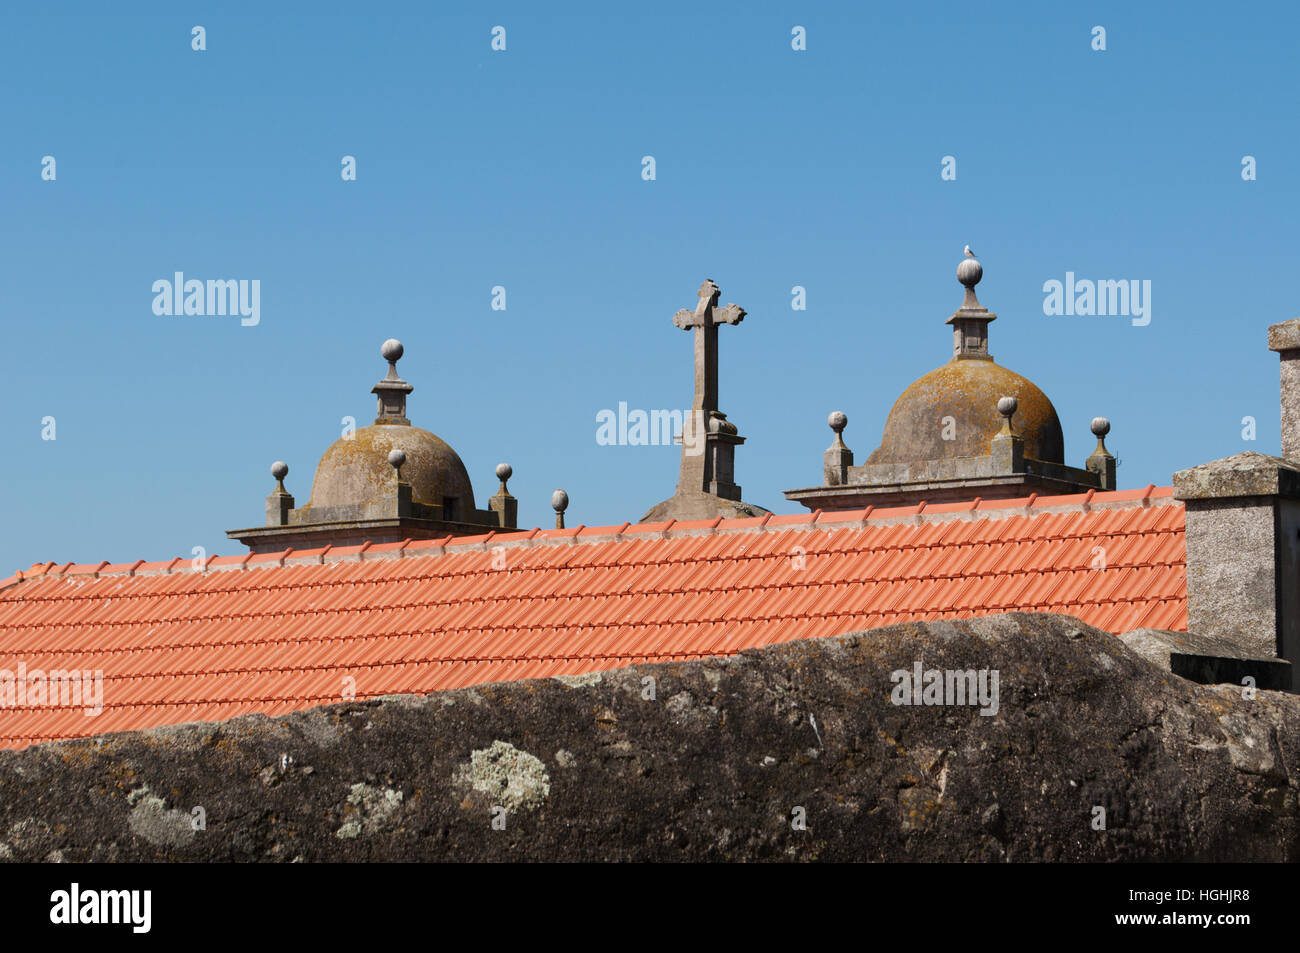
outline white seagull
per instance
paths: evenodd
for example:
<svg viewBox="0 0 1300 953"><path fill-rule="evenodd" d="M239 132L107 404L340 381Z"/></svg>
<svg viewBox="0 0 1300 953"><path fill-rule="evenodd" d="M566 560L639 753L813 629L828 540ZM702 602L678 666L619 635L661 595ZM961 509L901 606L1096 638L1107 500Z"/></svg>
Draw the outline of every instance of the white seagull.
<svg viewBox="0 0 1300 953"><path fill-rule="evenodd" d="M965 256L973 258L975 255L971 249L968 243L964 249Z"/></svg>

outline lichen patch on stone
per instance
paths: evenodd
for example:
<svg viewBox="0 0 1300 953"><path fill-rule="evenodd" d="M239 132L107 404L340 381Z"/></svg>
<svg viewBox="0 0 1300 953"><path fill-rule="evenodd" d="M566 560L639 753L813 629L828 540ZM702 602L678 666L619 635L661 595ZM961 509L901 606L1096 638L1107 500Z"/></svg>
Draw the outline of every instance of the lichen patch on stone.
<svg viewBox="0 0 1300 953"><path fill-rule="evenodd" d="M168 809L164 800L150 793L146 786L132 791L128 797L128 803L134 806L127 820L131 832L155 846L179 847L191 842L197 834L191 822L191 815L178 809Z"/></svg>
<svg viewBox="0 0 1300 953"><path fill-rule="evenodd" d="M602 673L598 672L592 672L581 675L559 675L553 676L554 679L571 688L576 688L589 686L599 684L602 680Z"/></svg>
<svg viewBox="0 0 1300 953"><path fill-rule="evenodd" d="M356 783L351 786L344 811L348 818L335 832L335 836L342 839L351 839L361 835L374 833L386 827L400 806L404 797L401 791L390 788L381 789L365 783Z"/></svg>
<svg viewBox="0 0 1300 953"><path fill-rule="evenodd" d="M454 780L457 784L469 786L473 790L487 795L492 804L502 806L512 813L522 808L533 810L544 804L550 792L549 776L542 761L502 740L496 740L489 748L472 751L470 762L459 767Z"/></svg>

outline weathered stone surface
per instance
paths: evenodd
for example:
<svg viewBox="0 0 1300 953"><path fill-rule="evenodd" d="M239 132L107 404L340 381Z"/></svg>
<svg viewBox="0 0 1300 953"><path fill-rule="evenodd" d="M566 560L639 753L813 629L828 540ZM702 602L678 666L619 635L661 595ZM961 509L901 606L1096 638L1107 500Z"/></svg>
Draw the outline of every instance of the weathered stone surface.
<svg viewBox="0 0 1300 953"><path fill-rule="evenodd" d="M1300 698L1266 691L1247 702L1235 688L1197 686L1153 667L1114 637L1066 616L1015 614L965 621L899 625L830 639L795 641L732 657L616 670L595 678L501 683L423 697L403 696L326 707L273 719L256 716L0 752L0 857L17 860L546 860L1161 860L1300 859L1296 793L1300 780ZM984 717L975 706L894 706L891 671L925 669L996 669L999 675L998 714ZM200 806L207 829L184 828ZM1093 830L1096 807L1105 808L1106 830ZM808 829L791 829L798 808Z"/></svg>
<svg viewBox="0 0 1300 953"><path fill-rule="evenodd" d="M1268 330L1268 346L1270 350L1283 351L1300 349L1300 318L1297 318L1271 325Z"/></svg>
<svg viewBox="0 0 1300 953"><path fill-rule="evenodd" d="M1173 476L1174 496L1182 500L1194 500L1281 495L1295 497L1300 495L1300 468L1280 458L1251 451L1247 451L1176 472Z"/></svg>
<svg viewBox="0 0 1300 953"><path fill-rule="evenodd" d="M1300 665L1300 590L1285 581L1295 579L1300 571L1300 469L1279 458L1253 452L1245 452L1174 473L1174 497L1184 501L1189 630L1203 635L1236 643L1244 654L1262 657L1277 656Z"/></svg>
<svg viewBox="0 0 1300 953"><path fill-rule="evenodd" d="M1280 396L1282 456L1290 461L1300 459L1300 319L1294 319L1270 326L1268 333L1268 345L1270 349L1279 353L1280 373Z"/></svg>
<svg viewBox="0 0 1300 953"><path fill-rule="evenodd" d="M1128 647L1158 667L1168 669L1171 652L1242 658L1249 658L1234 641L1193 633L1147 628L1141 628L1124 633L1118 636Z"/></svg>
<svg viewBox="0 0 1300 953"><path fill-rule="evenodd" d="M1012 422L1016 432L1023 438L1025 456L1039 461L1064 463L1064 437L1056 411L1047 396L1028 379L990 360L953 360L915 380L899 397L889 412L880 445L866 459L866 464L914 464L925 461L988 455L990 441L1002 430L1002 419L995 405L1001 396L1015 396L1020 404ZM945 440L945 418L951 418L955 423Z"/></svg>
<svg viewBox="0 0 1300 953"><path fill-rule="evenodd" d="M1243 678L1250 676L1257 687L1285 691L1292 685L1292 663L1282 659L1253 657L1244 654L1239 644L1232 640L1176 631L1144 628L1121 634L1119 638L1132 650L1156 666L1185 678L1205 684L1228 683L1244 685Z"/></svg>
<svg viewBox="0 0 1300 953"><path fill-rule="evenodd" d="M702 493L680 493L654 506L640 517L639 523L663 522L672 519L682 522L712 519L722 517L727 519L761 517L770 511L742 501L725 499L714 494Z"/></svg>

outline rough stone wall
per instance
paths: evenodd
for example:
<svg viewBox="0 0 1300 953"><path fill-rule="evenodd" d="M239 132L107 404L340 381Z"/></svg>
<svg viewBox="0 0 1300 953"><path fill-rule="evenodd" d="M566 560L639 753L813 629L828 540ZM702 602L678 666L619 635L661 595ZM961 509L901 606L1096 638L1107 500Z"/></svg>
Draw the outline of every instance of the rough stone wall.
<svg viewBox="0 0 1300 953"><path fill-rule="evenodd" d="M1241 650L1260 657L1272 657L1280 650L1277 633L1276 516L1272 497L1188 501L1186 509L1186 552L1189 630L1234 643Z"/></svg>
<svg viewBox="0 0 1300 953"><path fill-rule="evenodd" d="M1296 788L1300 781L1300 697L1262 691L1248 701L1239 687L1202 687L1159 670L1109 635L1066 616L1013 614L966 621L900 625L828 639L800 640L725 658L632 668L574 678L502 683L421 697L403 696L330 706L273 719L257 716L0 752L0 857L15 860L1117 860L1300 860ZM891 703L891 672L932 669L999 671L998 713L988 717L972 706L902 706ZM1095 830L1098 806L1105 809L1105 830Z"/></svg>

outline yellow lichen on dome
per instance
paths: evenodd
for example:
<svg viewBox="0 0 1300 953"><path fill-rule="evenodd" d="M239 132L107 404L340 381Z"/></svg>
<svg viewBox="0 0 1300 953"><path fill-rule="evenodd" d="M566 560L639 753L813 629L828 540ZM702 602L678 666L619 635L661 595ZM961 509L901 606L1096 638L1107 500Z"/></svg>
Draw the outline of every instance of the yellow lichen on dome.
<svg viewBox="0 0 1300 953"><path fill-rule="evenodd" d="M1020 402L1012 421L1013 430L1024 439L1025 457L1058 464L1064 461L1064 437L1057 413L1046 395L1026 378L990 360L954 360L916 379L899 397L888 415L880 446L868 457L867 464L910 463L947 458L988 455L992 438L1001 430L1002 420L997 409L997 400L1008 395Z"/></svg>
<svg viewBox="0 0 1300 953"><path fill-rule="evenodd" d="M413 502L439 506L448 498L458 499L461 512L472 513L474 509L473 489L466 468L458 455L445 441L429 431L410 425L375 425L362 428L337 440L324 452L316 471L309 503L303 508L304 514L328 508L375 504L392 495L395 477L387 455L396 448L405 451L406 459L401 468L401 477L410 484Z"/></svg>

